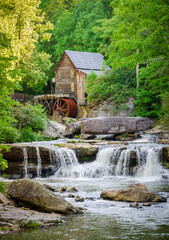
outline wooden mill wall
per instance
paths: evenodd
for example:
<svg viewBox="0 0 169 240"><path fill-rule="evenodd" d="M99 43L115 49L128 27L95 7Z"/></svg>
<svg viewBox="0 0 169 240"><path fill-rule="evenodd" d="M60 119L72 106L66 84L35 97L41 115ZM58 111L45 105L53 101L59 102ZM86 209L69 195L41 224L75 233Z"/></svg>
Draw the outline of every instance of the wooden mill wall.
<svg viewBox="0 0 169 240"><path fill-rule="evenodd" d="M69 97L75 97L73 98L77 99L77 86L76 73L76 69L72 63L67 55L68 54L64 54L58 65L55 70L56 86L56 93L58 92L62 92L67 93L71 96Z"/></svg>
<svg viewBox="0 0 169 240"><path fill-rule="evenodd" d="M63 93L67 93L72 97L76 99L78 104L82 106L85 102L85 86L86 74L82 72L75 68L75 67L69 58L66 53L64 53L60 61L55 69L55 74L56 84L55 93L61 92Z"/></svg>

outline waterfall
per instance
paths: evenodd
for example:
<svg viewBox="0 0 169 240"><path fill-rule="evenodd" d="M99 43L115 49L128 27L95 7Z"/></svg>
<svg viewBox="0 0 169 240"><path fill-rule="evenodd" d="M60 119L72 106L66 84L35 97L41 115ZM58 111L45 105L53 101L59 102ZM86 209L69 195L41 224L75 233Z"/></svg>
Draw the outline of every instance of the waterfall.
<svg viewBox="0 0 169 240"><path fill-rule="evenodd" d="M82 177L96 178L106 176L129 176L146 177L161 176L163 170L160 163L161 147L157 146L151 146L151 144L145 145L131 145L120 146L108 147L100 150L97 155L95 162L89 163L79 164L76 160L71 162L67 162L65 158L60 162L60 168L56 172L54 177L84 178Z"/></svg>
<svg viewBox="0 0 169 240"><path fill-rule="evenodd" d="M143 175L144 177L153 176L160 176L162 171L163 171L162 167L159 162L160 157L160 153L159 149L155 149L153 148L149 150L147 156L147 160L143 170Z"/></svg>
<svg viewBox="0 0 169 240"><path fill-rule="evenodd" d="M37 160L37 177L40 178L41 176L42 166L40 154L39 148L40 147L36 146Z"/></svg>
<svg viewBox="0 0 169 240"><path fill-rule="evenodd" d="M108 146L100 149L96 157L96 161L81 164L79 163L74 150L69 149L64 147L58 147L54 145L56 143L42 142L37 143L33 143L28 145L36 148L37 162L37 176L38 178L42 177L42 162L40 154L40 147L47 149L49 153L49 163L51 166L51 173L53 178L82 178L86 177L91 178L98 178L106 176L126 176L147 177L162 176L163 169L160 163L162 145L151 143L144 144L142 143L131 143L127 145L118 145ZM24 157L24 161L25 177L29 176L28 165L28 157L27 150L24 146L23 151Z"/></svg>
<svg viewBox="0 0 169 240"><path fill-rule="evenodd" d="M61 148L56 146L52 144L48 144L42 143L38 142L40 143L29 143L29 145L26 143L22 145L24 146L35 147L36 151L37 163L37 165L35 165L36 169L36 173L35 173L37 177L38 178L42 177L42 161L40 153L40 147L47 149L47 150L49 153L49 166L51 163L51 169L53 169L52 172L54 172L55 171L59 178L60 177L66 175L67 170L71 165L73 168L73 165L78 165L78 160L76 156L74 151L70 149L66 148ZM24 169L24 177L28 177L29 175L29 163L28 165L29 159L28 154L29 148L25 147L23 147L23 153L24 161L23 159Z"/></svg>
<svg viewBox="0 0 169 240"><path fill-rule="evenodd" d="M28 160L27 149L25 148L23 148L24 162L23 161L24 165L25 177L26 179L28 176Z"/></svg>
<svg viewBox="0 0 169 240"><path fill-rule="evenodd" d="M66 148L61 148L53 150L52 151L52 159L53 165L57 165L57 168L59 165L59 167L55 174L55 177L65 177L69 176L70 177L69 169L72 169L76 167L76 166L80 166L80 165L74 151L70 149Z"/></svg>

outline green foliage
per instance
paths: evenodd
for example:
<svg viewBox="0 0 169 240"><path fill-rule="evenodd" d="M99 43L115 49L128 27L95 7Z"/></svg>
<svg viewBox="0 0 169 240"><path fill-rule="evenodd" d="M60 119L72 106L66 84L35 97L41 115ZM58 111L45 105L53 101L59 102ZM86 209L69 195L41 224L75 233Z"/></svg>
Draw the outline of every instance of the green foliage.
<svg viewBox="0 0 169 240"><path fill-rule="evenodd" d="M20 105L16 106L13 110L13 114L15 118L17 121L15 124L16 127L20 130L24 128L28 128L30 127L34 132L43 131L45 128L45 122L48 121L46 114L44 111L44 110L40 104L36 105L33 106L33 105L27 103L26 105Z"/></svg>
<svg viewBox="0 0 169 240"><path fill-rule="evenodd" d="M6 96L4 92L3 94L1 91L0 98L0 143L10 143L17 142L19 139L19 133L17 129L15 127L14 129L14 124L15 120L12 113L13 109L13 105L16 103L9 97L11 96ZM9 88L8 91L9 93ZM3 89L5 89L4 87Z"/></svg>
<svg viewBox="0 0 169 240"><path fill-rule="evenodd" d="M169 92L166 92L163 97L162 100L162 114L160 120L161 120L160 123L163 127L164 128L167 130L169 130Z"/></svg>
<svg viewBox="0 0 169 240"><path fill-rule="evenodd" d="M152 2L151 0L132 0L134 1L126 0L119 0L115 1L112 1L111 5L113 9L113 15L111 19L106 19L102 21L102 27L95 27L95 32L101 32L106 45L100 44L100 50L105 52L107 59L107 64L111 66L113 70L112 71L123 68L134 69L139 62L139 74L137 80L139 83L139 88L136 93L135 102L135 115L140 116L146 116L157 119L161 112L161 107L162 97L169 88L168 75L169 62L168 47L168 13L169 7L166 0L156 0Z"/></svg>
<svg viewBox="0 0 169 240"><path fill-rule="evenodd" d="M4 226L2 227L0 227L0 230L5 232L6 230L7 232L8 228Z"/></svg>
<svg viewBox="0 0 169 240"><path fill-rule="evenodd" d="M165 161L162 162L162 163L165 168L169 169L169 162Z"/></svg>
<svg viewBox="0 0 169 240"><path fill-rule="evenodd" d="M5 193L5 188L6 190L4 182L2 181L4 180L0 180L0 191L1 193Z"/></svg>
<svg viewBox="0 0 169 240"><path fill-rule="evenodd" d="M116 108L122 107L123 105L133 94L135 86L135 80L134 76L135 76L134 72L126 69L121 69L123 70L119 70L112 72L108 72L103 75L97 76L93 71L89 76L88 74L86 89L88 102L97 103L98 101L102 101L108 99L109 99L113 102L114 102Z"/></svg>
<svg viewBox="0 0 169 240"><path fill-rule="evenodd" d="M18 129L14 128L13 126L8 124L2 123L0 126L0 143L13 143L19 141L19 133Z"/></svg>
<svg viewBox="0 0 169 240"><path fill-rule="evenodd" d="M167 90L168 92L169 90L169 83L168 79L167 68L168 64L166 62L164 58L162 59L155 59L146 67L141 67L139 77L140 87L137 91L136 98L134 102L135 106L134 113L139 116L145 117L149 117L155 119L159 119L160 115L162 115L162 102L163 96ZM167 103L167 97L165 101L164 99L164 106L166 101ZM167 109L163 111L167 112ZM164 115L167 116L167 114Z"/></svg>
<svg viewBox="0 0 169 240"><path fill-rule="evenodd" d="M49 79L49 72L52 66L53 66L50 60L50 55L43 52L40 53L35 51L28 61L27 63L21 64L20 68L21 68L23 76L20 84L21 84L23 92L28 94L31 95L43 94L44 92L44 86L46 86Z"/></svg>
<svg viewBox="0 0 169 240"><path fill-rule="evenodd" d="M29 141L37 141L44 140L43 136L37 132L42 131L45 129L45 124L48 120L45 112L41 105L36 105L34 106L30 104L23 105L19 104L18 104L9 110L11 111L9 112L5 112L0 115L0 143L12 143L20 141L22 142ZM5 116L7 120L6 122L5 120Z"/></svg>
<svg viewBox="0 0 169 240"><path fill-rule="evenodd" d="M43 136L34 132L31 127L29 127L21 129L20 142L27 142L38 141L42 141L44 140Z"/></svg>
<svg viewBox="0 0 169 240"><path fill-rule="evenodd" d="M51 21L54 25L51 39L49 43L45 42L39 45L39 49L47 52L52 55L52 62L55 63L59 60L64 50L71 50L93 52L97 52L97 48L99 47L100 43L104 43L104 41L101 37L101 33L94 33L93 27L101 25L100 20L106 18L110 17L111 11L112 10L109 6L110 4L110 0L97 0L91 1L87 0L71 1L63 1L58 1L52 2L48 0L49 4L47 7L46 1L43 0L41 5L42 9L47 10L47 15ZM49 7L51 5L55 8L49 11Z"/></svg>
<svg viewBox="0 0 169 240"><path fill-rule="evenodd" d="M31 222L26 223L24 227L29 228L39 228L39 223L33 222L29 221Z"/></svg>
<svg viewBox="0 0 169 240"><path fill-rule="evenodd" d="M8 151L11 149L5 145L0 145L0 170L5 170L8 166L7 161L3 158L3 154L1 154L1 152L2 150L7 152ZM5 191L5 187L4 183L2 179L0 179L0 192L4 193Z"/></svg>
<svg viewBox="0 0 169 240"><path fill-rule="evenodd" d="M40 0L21 1L16 0L0 1L0 143L10 143L19 141L21 128L20 125L18 130L16 127L18 122L13 113L13 107L18 104L10 98L10 96L14 90L21 90L20 82L24 83L28 85L28 78L29 76L30 83L29 87L35 88L34 92L42 91L40 87L45 85L47 81L46 72L51 65L48 54L43 53L39 53L35 50L37 41L40 40L45 40L49 39L50 35L47 31L53 27L49 22L44 20L44 16L39 9ZM36 122L34 117L35 128L32 127L33 131L38 131L38 129L44 129L44 125L39 118L43 117L39 110L34 111L34 109L30 107L33 112L38 112Z"/></svg>
<svg viewBox="0 0 169 240"><path fill-rule="evenodd" d="M8 167L7 162L4 158L3 160L3 156L0 152L0 169L2 170L6 170L4 169ZM1 149L1 144L0 147Z"/></svg>

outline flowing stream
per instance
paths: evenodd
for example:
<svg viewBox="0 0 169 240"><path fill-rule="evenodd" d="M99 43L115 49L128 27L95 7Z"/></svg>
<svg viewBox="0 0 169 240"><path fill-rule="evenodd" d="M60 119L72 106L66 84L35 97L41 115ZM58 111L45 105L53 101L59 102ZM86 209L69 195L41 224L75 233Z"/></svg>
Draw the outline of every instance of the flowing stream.
<svg viewBox="0 0 169 240"><path fill-rule="evenodd" d="M41 161L37 151L37 177L36 181L47 184L59 190L62 186L75 187L79 190L74 195L78 195L84 198L85 202L75 202L75 199L68 197L68 192L61 193L65 199L74 205L85 209L83 215L71 216L66 219L64 223L59 226L44 229L28 230L20 233L16 233L4 236L3 239L42 240L105 240L110 239L123 240L165 240L169 239L169 179L161 177L164 175L169 177L169 171L163 168L160 162L161 158L161 145L153 143L145 143L139 142L132 142L128 145L118 145L110 147L106 146L100 148L95 161L88 163L79 164L75 152L66 148L58 148L54 147L54 142L48 143L44 143L46 148L50 148L50 160L53 165L59 165L59 167L53 176L46 178L40 178L41 168ZM129 207L129 203L123 202L115 202L101 199L100 194L102 190L115 189L121 189L132 183L141 183L145 184L148 190L160 194L168 199L167 203L159 203L153 204L149 207L143 207L138 209ZM25 174L28 174L26 166L29 160L24 149L24 154ZM37 149L43 143L36 143Z"/></svg>

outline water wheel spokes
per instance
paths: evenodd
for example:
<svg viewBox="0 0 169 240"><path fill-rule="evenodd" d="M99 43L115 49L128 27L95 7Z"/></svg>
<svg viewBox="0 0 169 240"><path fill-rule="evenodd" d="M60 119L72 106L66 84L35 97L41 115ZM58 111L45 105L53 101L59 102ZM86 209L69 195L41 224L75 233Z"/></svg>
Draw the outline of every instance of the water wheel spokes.
<svg viewBox="0 0 169 240"><path fill-rule="evenodd" d="M59 105L57 109L60 111L63 116L68 117L69 115L69 107L67 103L67 102L62 99L60 99L56 101L60 101L59 102L58 106Z"/></svg>
<svg viewBox="0 0 169 240"><path fill-rule="evenodd" d="M59 112L60 110L61 115L67 117L76 117L77 113L77 106L74 100L72 99L63 99L61 98L57 100L54 105L53 110L54 111L58 110Z"/></svg>

